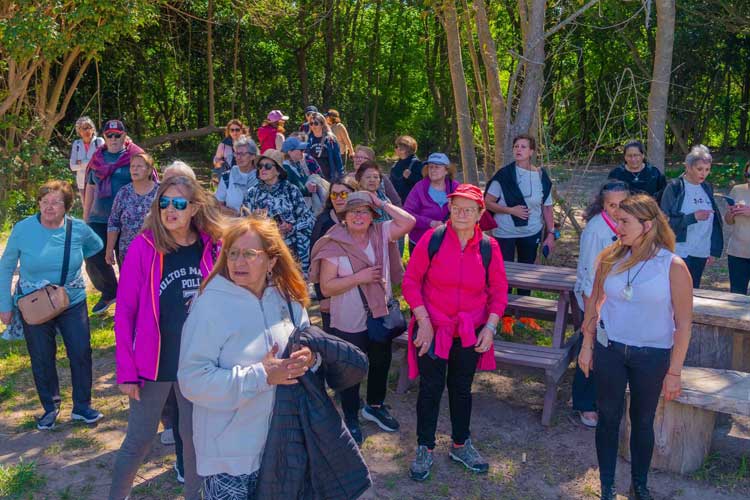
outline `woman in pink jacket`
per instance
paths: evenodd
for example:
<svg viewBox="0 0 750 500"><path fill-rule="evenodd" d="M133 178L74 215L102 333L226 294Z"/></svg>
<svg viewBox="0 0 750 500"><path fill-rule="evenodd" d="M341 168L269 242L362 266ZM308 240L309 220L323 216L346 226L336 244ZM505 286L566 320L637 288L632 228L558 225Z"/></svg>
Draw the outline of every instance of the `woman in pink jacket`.
<svg viewBox="0 0 750 500"><path fill-rule="evenodd" d="M120 391L129 396L130 409L127 433L115 460L109 500L121 500L128 497L137 471L146 455L156 434L162 410L171 389L175 391L180 416L175 434L178 460L176 467L178 479L185 482L185 500L199 499L201 483L196 471L195 452L192 437L192 405L183 395L177 382L177 366L179 358L182 327L187 317L192 298L198 293L201 282L211 271L218 251L218 241L221 231L220 215L209 195L194 179L184 176L174 176L164 181L159 187L142 232L131 244L120 274L115 322L117 383Z"/></svg>
<svg viewBox="0 0 750 500"><path fill-rule="evenodd" d="M409 330L408 360L410 378L421 375L417 405L417 427L418 445L415 459L410 466L410 477L421 482L429 477L441 396L447 381L453 442L449 453L451 458L475 473L487 473L488 465L471 443L469 428L472 404L471 386L476 369L495 370L493 342L494 335L507 303L507 284L501 252L495 240L483 234L477 225L485 206L482 191L474 185L461 184L449 195L450 217L447 223L425 233L415 248L403 279L403 295L413 312Z"/></svg>

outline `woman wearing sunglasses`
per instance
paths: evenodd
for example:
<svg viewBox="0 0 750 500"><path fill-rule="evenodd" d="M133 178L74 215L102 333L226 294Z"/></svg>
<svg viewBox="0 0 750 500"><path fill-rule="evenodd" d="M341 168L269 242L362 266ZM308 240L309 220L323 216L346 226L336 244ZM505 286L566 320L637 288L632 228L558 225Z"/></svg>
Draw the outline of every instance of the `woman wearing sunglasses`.
<svg viewBox="0 0 750 500"><path fill-rule="evenodd" d="M309 263L310 235L315 221L312 211L306 206L302 193L298 187L287 180L287 173L283 166L283 155L279 150L269 149L259 157L257 165L257 175L261 182L249 190L246 199L245 204L253 214L274 219L278 225L286 244L301 264L303 273L307 274Z"/></svg>
<svg viewBox="0 0 750 500"><path fill-rule="evenodd" d="M213 161L214 168L212 172L215 182L219 179L223 173L229 170L236 164L234 154L233 143L246 133L246 128L239 119L231 119L227 124L224 131L225 135L224 139L219 143Z"/></svg>
<svg viewBox="0 0 750 500"><path fill-rule="evenodd" d="M314 113L309 123L310 127L310 133L308 139L307 153L315 159L321 167L323 177L330 182L337 179L343 175L344 171L339 144L335 136L331 130L324 116L320 113Z"/></svg>
<svg viewBox="0 0 750 500"><path fill-rule="evenodd" d="M127 434L115 460L109 499L121 500L129 495L137 471L149 450L157 429L161 413L171 389L175 391L179 407L178 431L175 435L178 458L177 469L184 468L185 499L200 499L200 480L196 474L195 453L192 437L192 405L183 395L177 382L177 372L182 330L192 299L198 292L201 282L212 270L218 246L217 242L221 232L221 217L209 194L193 179L185 176L174 176L161 183L142 231L131 244L121 273L115 322L117 382L120 391L129 396L130 407Z"/></svg>

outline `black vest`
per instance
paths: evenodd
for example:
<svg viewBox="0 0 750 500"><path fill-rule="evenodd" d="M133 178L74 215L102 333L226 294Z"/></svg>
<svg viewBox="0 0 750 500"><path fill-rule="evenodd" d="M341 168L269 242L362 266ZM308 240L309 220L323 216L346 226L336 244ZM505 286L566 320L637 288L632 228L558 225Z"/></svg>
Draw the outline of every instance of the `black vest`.
<svg viewBox="0 0 750 500"><path fill-rule="evenodd" d="M516 166L515 160L497 171L487 184L485 195L493 181L497 181L501 187L503 198L507 207L511 207L519 205L528 206L517 182ZM540 168L543 191L542 198L542 205L548 197L552 187L552 182L545 168ZM516 227L528 225L528 220L519 218L511 214L512 221Z"/></svg>

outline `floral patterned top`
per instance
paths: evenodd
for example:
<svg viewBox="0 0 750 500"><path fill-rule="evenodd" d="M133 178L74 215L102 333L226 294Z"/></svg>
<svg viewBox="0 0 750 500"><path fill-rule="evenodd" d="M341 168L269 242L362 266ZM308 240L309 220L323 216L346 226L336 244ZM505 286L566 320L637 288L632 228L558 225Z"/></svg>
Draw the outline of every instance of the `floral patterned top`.
<svg viewBox="0 0 750 500"><path fill-rule="evenodd" d="M305 203L302 193L298 187L292 184L288 180L282 179L270 186L261 181L249 190L244 203L250 211L254 212L258 210L265 211L267 217L272 218L278 222L286 222L292 226L292 230L283 235L287 245L301 264L302 270L306 274L309 267L309 252L310 238L315 221L314 215Z"/></svg>
<svg viewBox="0 0 750 500"><path fill-rule="evenodd" d="M143 224L158 190L159 183L155 182L152 190L144 195L137 194L132 183L125 186L118 191L114 199L112 209L108 221L107 232L120 232L119 241L120 262L124 262L125 255L132 241L141 231Z"/></svg>

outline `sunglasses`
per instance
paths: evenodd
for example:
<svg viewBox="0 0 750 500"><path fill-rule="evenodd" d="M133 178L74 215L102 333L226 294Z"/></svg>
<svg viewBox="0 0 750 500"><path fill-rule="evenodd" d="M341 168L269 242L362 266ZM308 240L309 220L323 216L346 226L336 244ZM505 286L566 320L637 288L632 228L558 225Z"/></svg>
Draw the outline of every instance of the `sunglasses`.
<svg viewBox="0 0 750 500"><path fill-rule="evenodd" d="M162 211L168 208L170 204L178 211L182 211L186 209L190 201L182 197L175 197L171 198L166 196L161 196L159 200L159 206Z"/></svg>
<svg viewBox="0 0 750 500"><path fill-rule="evenodd" d="M348 194L350 194L346 191L342 192L331 192L329 197L333 200L342 199L340 200L345 200L348 198Z"/></svg>
<svg viewBox="0 0 750 500"><path fill-rule="evenodd" d="M123 134L106 134L105 137L109 139L119 139L121 138Z"/></svg>
<svg viewBox="0 0 750 500"><path fill-rule="evenodd" d="M265 251L257 249L247 248L241 249L233 248L227 251L227 259L231 261L237 261L241 257L248 261L252 261L256 259L256 258Z"/></svg>
<svg viewBox="0 0 750 500"><path fill-rule="evenodd" d="M315 121L315 120L311 122L311 125L316 126L321 126L324 124L320 121Z"/></svg>
<svg viewBox="0 0 750 500"><path fill-rule="evenodd" d="M267 170L271 170L275 168L276 168L276 164L271 162L264 162L259 164L259 168L261 168Z"/></svg>
<svg viewBox="0 0 750 500"><path fill-rule="evenodd" d="M239 128L229 128L230 132L239 132L242 130Z"/></svg>

